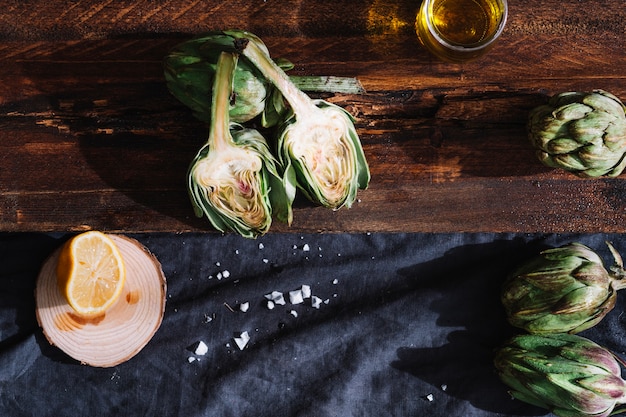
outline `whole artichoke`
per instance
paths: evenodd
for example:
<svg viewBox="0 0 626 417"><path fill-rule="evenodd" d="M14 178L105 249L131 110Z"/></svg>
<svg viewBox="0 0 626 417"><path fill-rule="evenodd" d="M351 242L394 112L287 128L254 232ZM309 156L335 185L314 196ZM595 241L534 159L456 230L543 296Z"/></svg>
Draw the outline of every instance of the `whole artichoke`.
<svg viewBox="0 0 626 417"><path fill-rule="evenodd" d="M531 110L528 123L529 138L537 152L537 156L544 165L569 171L581 177L618 176L626 166L626 123L625 106L617 97L603 90L595 90L591 93L579 92L567 92L553 96L547 105L543 105Z"/></svg>
<svg viewBox="0 0 626 417"><path fill-rule="evenodd" d="M211 122L212 89L218 60L222 51L233 52L232 40L221 32L210 32L181 43L171 50L164 60L164 73L168 89L176 98L191 109L195 117L205 122ZM243 123L256 117L264 111L266 99L270 96L270 85L253 66L244 60L238 60L233 79L233 96L229 103L230 122ZM262 48L267 48L259 38L258 40Z"/></svg>
<svg viewBox="0 0 626 417"><path fill-rule="evenodd" d="M621 371L619 363L612 353L595 343L581 336L564 334L552 335L520 335L511 339L500 348L496 354L494 364L501 380L511 388L510 394L517 399L549 410L557 416L568 417L583 416L604 417L624 410L615 410L616 406L626 403L626 382L621 377Z"/></svg>
<svg viewBox="0 0 626 417"><path fill-rule="evenodd" d="M615 249L607 243L616 263L608 271L604 268L602 260L593 250L579 243L573 243L561 247L543 251L536 257L521 266L510 275L504 283L501 298L509 321L512 325L536 334L559 333L577 333L595 325L615 306L616 292L626 286L626 280L621 279L624 274L622 259Z"/></svg>

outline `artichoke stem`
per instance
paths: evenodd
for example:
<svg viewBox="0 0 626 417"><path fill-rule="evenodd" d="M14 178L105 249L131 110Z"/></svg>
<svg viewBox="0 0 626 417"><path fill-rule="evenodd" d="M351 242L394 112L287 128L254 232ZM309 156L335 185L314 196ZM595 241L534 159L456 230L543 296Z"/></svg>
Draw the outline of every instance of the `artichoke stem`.
<svg viewBox="0 0 626 417"><path fill-rule="evenodd" d="M311 102L310 98L291 81L289 77L269 56L265 51L261 49L255 39L237 37L234 42L234 47L253 64L257 67L262 74L275 85L289 104L296 115L306 115L314 112L318 110L316 106ZM238 33L233 36L243 36Z"/></svg>
<svg viewBox="0 0 626 417"><path fill-rule="evenodd" d="M209 132L208 143L211 150L223 149L229 146L230 136L230 130L229 105L232 98L232 86L235 69L237 65L238 57L235 53L222 52L218 59L215 75L216 84L212 95L211 114L211 122Z"/></svg>

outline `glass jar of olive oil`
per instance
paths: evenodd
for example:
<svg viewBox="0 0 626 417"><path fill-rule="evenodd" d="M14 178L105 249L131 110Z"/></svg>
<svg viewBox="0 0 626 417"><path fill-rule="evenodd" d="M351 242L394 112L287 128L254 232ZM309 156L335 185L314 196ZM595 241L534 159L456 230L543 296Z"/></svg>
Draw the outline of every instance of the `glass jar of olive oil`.
<svg viewBox="0 0 626 417"><path fill-rule="evenodd" d="M443 60L455 62L462 62L482 56L493 44L503 31L507 17L508 9L506 0L423 0L416 21L416 31L420 41L431 53Z"/></svg>

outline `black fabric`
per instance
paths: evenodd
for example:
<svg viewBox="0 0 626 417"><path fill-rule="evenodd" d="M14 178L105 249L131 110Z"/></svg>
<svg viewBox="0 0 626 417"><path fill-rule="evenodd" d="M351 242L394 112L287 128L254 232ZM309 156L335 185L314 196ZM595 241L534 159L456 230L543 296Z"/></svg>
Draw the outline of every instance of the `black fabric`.
<svg viewBox="0 0 626 417"><path fill-rule="evenodd" d="M214 234L131 234L153 252L161 262L168 281L167 304L163 323L153 339L136 357L114 368L94 368L77 363L45 340L36 320L33 294L39 266L69 236L65 235L35 234L0 234L0 416L21 416L273 416L522 416L543 415L547 412L511 399L492 367L493 350L515 331L507 324L499 300L500 284L510 270L542 249L577 241L589 245L603 256L608 265L612 260L604 241L611 240L619 251L626 253L626 237L618 235L434 234L272 234L253 240ZM617 308L599 324L582 334L620 354L626 347L623 322L624 296L618 296ZM316 309L309 300L292 306L288 293L305 285L324 302ZM283 292L287 303L269 310L265 296L273 291ZM232 338L247 330L251 339L242 351ZM197 355L192 351L200 340L209 347L206 355ZM248 301L250 310L242 312L238 306Z"/></svg>

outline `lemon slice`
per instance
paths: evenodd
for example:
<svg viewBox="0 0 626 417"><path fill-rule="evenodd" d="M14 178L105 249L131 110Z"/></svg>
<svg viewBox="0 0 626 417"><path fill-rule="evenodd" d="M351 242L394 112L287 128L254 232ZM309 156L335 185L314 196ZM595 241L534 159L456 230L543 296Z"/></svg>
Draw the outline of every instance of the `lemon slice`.
<svg viewBox="0 0 626 417"><path fill-rule="evenodd" d="M118 300L122 291L126 277L124 261L116 245L110 237L100 231L90 231L78 235L72 238L62 247L56 268L57 280L60 290L71 307L81 316L92 317L101 315Z"/></svg>

